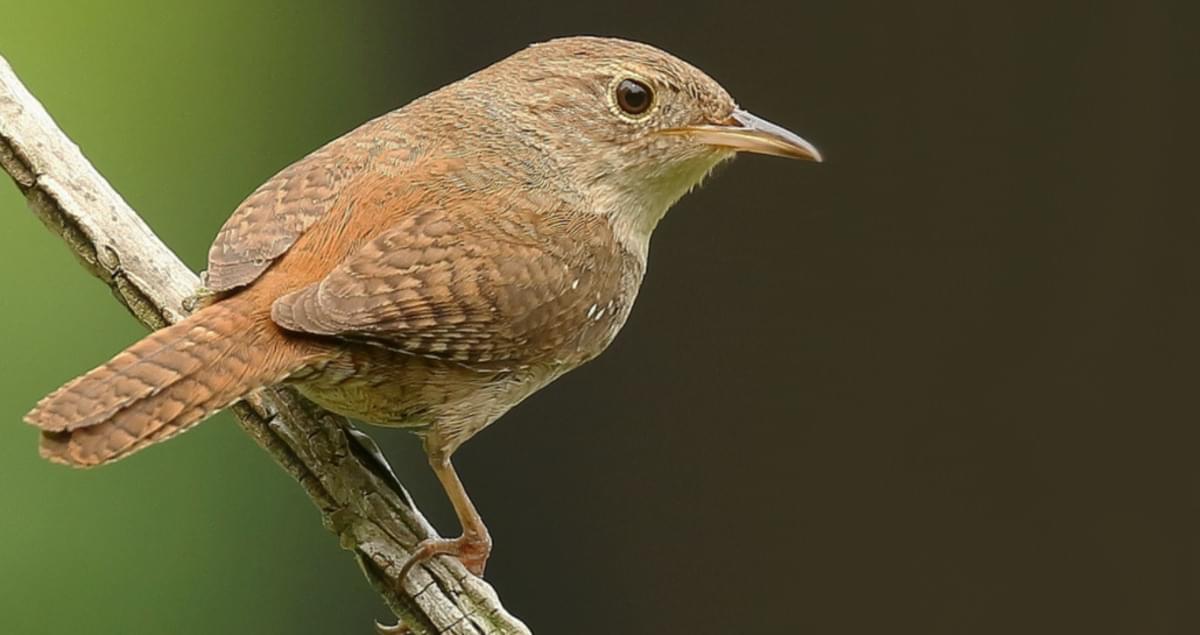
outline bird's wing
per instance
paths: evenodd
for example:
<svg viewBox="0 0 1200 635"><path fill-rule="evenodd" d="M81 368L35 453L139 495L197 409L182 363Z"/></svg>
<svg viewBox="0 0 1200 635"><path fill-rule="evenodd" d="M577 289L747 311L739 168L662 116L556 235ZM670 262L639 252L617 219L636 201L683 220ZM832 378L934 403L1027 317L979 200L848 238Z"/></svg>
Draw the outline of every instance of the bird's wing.
<svg viewBox="0 0 1200 635"><path fill-rule="evenodd" d="M357 130L333 141L283 170L253 192L224 224L209 251L206 287L213 292L226 292L252 283L296 242L300 236L333 207L346 182L362 174L367 164L378 152L380 137L388 133L381 118L365 124ZM407 154L402 148L390 154Z"/></svg>
<svg viewBox="0 0 1200 635"><path fill-rule="evenodd" d="M607 223L600 216L510 209L488 211L434 207L404 215L399 222L363 245L318 282L281 297L271 306L274 321L287 330L370 342L407 353L465 363L532 363L555 360L582 345L581 332L586 332L589 305L606 302L616 293L617 279L607 268L619 265L611 255L614 243Z"/></svg>

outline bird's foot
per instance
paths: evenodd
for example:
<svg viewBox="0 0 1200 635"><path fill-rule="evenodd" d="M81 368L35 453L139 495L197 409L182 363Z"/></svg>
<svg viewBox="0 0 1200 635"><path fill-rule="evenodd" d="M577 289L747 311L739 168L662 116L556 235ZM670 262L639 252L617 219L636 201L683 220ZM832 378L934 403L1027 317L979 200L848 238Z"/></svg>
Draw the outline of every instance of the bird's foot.
<svg viewBox="0 0 1200 635"><path fill-rule="evenodd" d="M424 540L418 544L401 569L398 578L402 583L412 569L438 555L451 555L459 559L462 563L473 575L482 576L492 547L491 537L485 532L481 534L466 534L454 539L435 538ZM394 625L375 624L378 635L406 635L411 630L401 621Z"/></svg>
<svg viewBox="0 0 1200 635"><path fill-rule="evenodd" d="M399 579L404 580L412 568L429 560L438 555L450 555L459 559L469 572L477 576L482 576L492 547L490 536L486 532L481 534L465 534L455 539L433 538L420 542L401 569Z"/></svg>

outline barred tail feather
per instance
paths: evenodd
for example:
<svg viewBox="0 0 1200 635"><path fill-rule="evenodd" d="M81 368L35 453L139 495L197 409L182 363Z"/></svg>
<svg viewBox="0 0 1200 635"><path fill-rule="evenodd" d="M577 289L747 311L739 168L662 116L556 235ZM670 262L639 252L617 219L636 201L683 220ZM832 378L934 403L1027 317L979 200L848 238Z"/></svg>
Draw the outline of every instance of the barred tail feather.
<svg viewBox="0 0 1200 635"><path fill-rule="evenodd" d="M304 364L303 357L282 341L271 325L259 326L232 305L217 303L176 324L157 331L123 351L106 364L74 380L40 401L24 419L42 430L41 454L53 462L83 467L113 462L149 445L160 442L193 427L212 414L257 389L277 381Z"/></svg>

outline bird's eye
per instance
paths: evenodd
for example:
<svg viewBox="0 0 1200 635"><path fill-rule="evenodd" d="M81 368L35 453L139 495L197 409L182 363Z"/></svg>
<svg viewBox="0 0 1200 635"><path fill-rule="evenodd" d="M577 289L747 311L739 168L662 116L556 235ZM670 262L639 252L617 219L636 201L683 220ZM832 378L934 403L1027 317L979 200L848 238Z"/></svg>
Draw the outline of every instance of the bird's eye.
<svg viewBox="0 0 1200 635"><path fill-rule="evenodd" d="M639 80L631 79L624 79L616 86L616 101L621 110L630 115L640 115L646 112L653 102L653 95L649 86Z"/></svg>

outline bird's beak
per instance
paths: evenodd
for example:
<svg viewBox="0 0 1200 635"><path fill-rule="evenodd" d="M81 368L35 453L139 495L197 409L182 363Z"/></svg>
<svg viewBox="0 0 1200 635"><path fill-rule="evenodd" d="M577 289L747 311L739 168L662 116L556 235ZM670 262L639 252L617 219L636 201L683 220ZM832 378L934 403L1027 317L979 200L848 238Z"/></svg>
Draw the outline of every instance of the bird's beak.
<svg viewBox="0 0 1200 635"><path fill-rule="evenodd" d="M740 109L736 109L726 121L719 124L691 126L664 131L673 134L684 134L701 143L735 150L819 162L823 160L819 151L810 143L799 136L783 128Z"/></svg>

